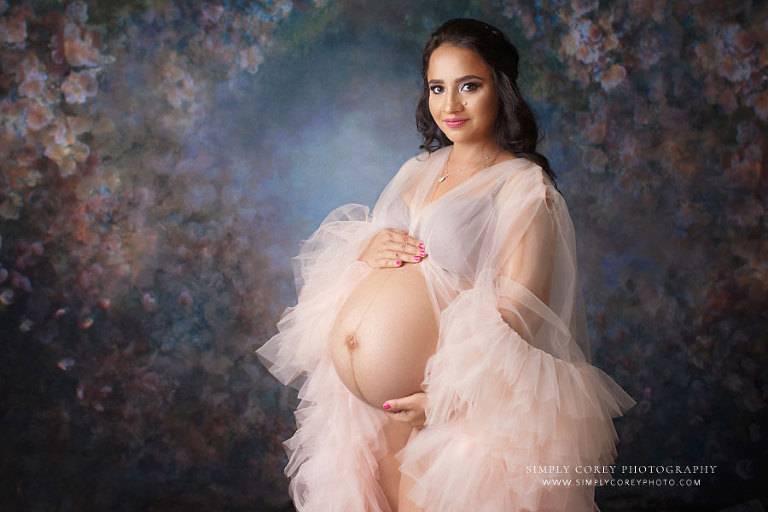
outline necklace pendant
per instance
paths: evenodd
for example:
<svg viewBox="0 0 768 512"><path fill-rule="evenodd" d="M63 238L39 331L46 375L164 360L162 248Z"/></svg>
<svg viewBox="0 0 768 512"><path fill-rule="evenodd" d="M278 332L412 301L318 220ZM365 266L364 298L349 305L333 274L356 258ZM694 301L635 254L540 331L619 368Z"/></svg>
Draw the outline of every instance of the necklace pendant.
<svg viewBox="0 0 768 512"><path fill-rule="evenodd" d="M442 183L448 176L449 175L445 175L443 176L438 179L438 183Z"/></svg>

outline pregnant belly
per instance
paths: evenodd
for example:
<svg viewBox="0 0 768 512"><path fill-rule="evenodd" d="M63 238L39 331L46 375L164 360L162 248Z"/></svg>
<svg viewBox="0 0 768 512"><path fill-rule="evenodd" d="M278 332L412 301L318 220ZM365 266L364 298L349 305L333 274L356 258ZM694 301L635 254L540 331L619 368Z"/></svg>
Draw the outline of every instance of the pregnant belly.
<svg viewBox="0 0 768 512"><path fill-rule="evenodd" d="M424 276L414 264L408 264L402 267L373 270L354 288L339 311L329 337L329 348L332 361L342 382L357 397L375 407L381 407L385 400L403 397L419 391L428 359L435 352L438 335L438 327Z"/></svg>

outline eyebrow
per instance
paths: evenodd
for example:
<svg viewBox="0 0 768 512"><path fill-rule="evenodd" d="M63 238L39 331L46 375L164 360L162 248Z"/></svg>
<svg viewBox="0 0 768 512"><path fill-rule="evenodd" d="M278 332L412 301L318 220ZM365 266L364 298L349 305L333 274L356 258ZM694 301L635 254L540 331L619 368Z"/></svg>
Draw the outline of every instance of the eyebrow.
<svg viewBox="0 0 768 512"><path fill-rule="evenodd" d="M461 77L460 77L455 80L455 83L459 83L470 79L475 79L483 81L485 80L481 77L476 75L466 75ZM428 84L432 85L433 84L440 84L444 83L444 81L440 79L432 79L434 80L429 80Z"/></svg>

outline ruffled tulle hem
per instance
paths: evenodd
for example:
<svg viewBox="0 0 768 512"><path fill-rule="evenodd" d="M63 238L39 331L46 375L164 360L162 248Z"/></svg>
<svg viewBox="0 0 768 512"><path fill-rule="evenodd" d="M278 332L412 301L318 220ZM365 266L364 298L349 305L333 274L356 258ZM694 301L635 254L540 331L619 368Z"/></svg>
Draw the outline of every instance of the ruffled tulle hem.
<svg viewBox="0 0 768 512"><path fill-rule="evenodd" d="M359 400L342 384L327 354L327 339L337 312L347 295L372 270L367 264L356 260L368 239L381 227L372 223L366 206L350 204L332 211L318 229L303 245L300 253L294 260L299 300L297 306L286 309L277 325L278 332L255 352L268 370L283 383L299 389L300 404L295 413L297 429L294 435L284 443L289 459L284 473L290 478L289 491L298 512L335 511L391 512L378 480L378 460L389 451L381 427L387 419L386 414Z"/></svg>
<svg viewBox="0 0 768 512"><path fill-rule="evenodd" d="M289 490L297 510L311 512L323 510L336 511L391 512L378 481L378 460L389 451L381 426L388 420L385 414L357 399L345 388L336 375L332 364L322 363L301 389L302 402L296 413L298 431L284 443L290 458L285 473L291 479Z"/></svg>
<svg viewBox="0 0 768 512"><path fill-rule="evenodd" d="M499 511L548 510L593 511L593 488L610 479L610 473L595 474L595 468L609 465L615 458L618 438L612 420L634 405L635 401L601 370L584 362L571 363L557 358L530 345L505 323L495 306L495 297L492 288L476 287L463 293L442 314L440 347L428 365L425 383L430 403L427 426L398 455L402 470L417 482L408 497L427 511Z"/></svg>
<svg viewBox="0 0 768 512"><path fill-rule="evenodd" d="M584 479L578 484L573 468L534 465L522 462L538 458L535 448L522 442L490 440L478 435L470 426L461 421L425 429L408 444L398 455L402 462L400 470L416 482L407 497L428 512L457 512L471 510L477 512L521 512L525 511L546 512L577 512L592 511L594 507L594 483ZM564 483L570 478L571 484Z"/></svg>

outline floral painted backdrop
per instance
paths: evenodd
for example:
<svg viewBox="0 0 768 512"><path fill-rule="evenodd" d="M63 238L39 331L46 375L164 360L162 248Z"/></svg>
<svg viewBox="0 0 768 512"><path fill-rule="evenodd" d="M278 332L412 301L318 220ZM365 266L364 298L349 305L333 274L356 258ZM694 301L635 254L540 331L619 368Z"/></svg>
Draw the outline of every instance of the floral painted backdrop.
<svg viewBox="0 0 768 512"><path fill-rule="evenodd" d="M2 510L291 510L282 470L286 459L280 442L292 433L295 396L265 373L252 351L271 334L283 308L295 301L290 258L328 210L344 202L373 203L384 184L419 145L411 115L418 91L420 50L430 31L451 16L472 16L494 23L509 34L522 53L521 85L548 133L542 148L552 161L576 225L595 363L617 379L639 403L618 425L620 465L711 464L718 468L695 487L605 487L596 492L602 510L720 510L730 506L766 507L767 363L768 252L765 172L768 148L768 5L764 2L699 0L454 2L331 0L126 1L0 0L0 341L4 356L0 371L0 502Z"/></svg>

